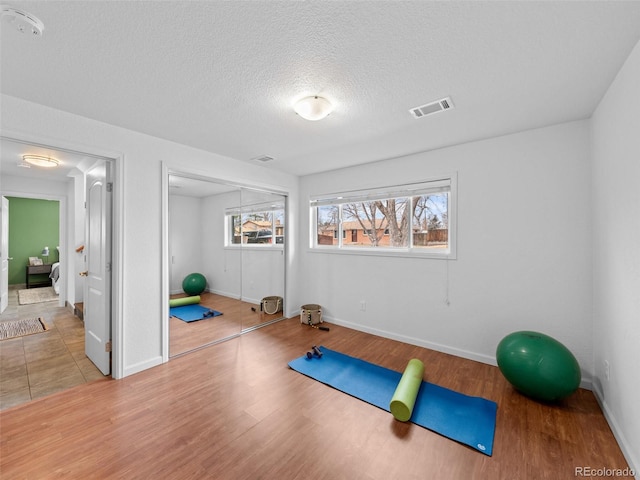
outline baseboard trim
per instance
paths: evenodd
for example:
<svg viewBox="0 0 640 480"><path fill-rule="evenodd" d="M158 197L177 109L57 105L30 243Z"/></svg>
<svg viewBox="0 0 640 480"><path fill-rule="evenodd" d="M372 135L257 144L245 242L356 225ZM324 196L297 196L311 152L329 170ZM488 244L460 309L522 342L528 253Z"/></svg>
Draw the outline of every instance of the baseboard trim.
<svg viewBox="0 0 640 480"><path fill-rule="evenodd" d="M593 388L592 390L600 407L604 414L606 420L609 425L620 448L630 468L634 472L636 480L640 480L640 461L630 446L615 417L604 399L604 393L599 386L597 382L593 382Z"/></svg>
<svg viewBox="0 0 640 480"><path fill-rule="evenodd" d="M136 364L124 367L124 373L122 378L138 373L145 370L163 364L162 356L157 356L152 358Z"/></svg>
<svg viewBox="0 0 640 480"><path fill-rule="evenodd" d="M219 295L238 300L242 300L241 299L240 295L235 294L215 289L206 289L207 292Z"/></svg>
<svg viewBox="0 0 640 480"><path fill-rule="evenodd" d="M242 297L241 300L241 301L256 305L260 305L261 303L261 299L255 299L246 297Z"/></svg>
<svg viewBox="0 0 640 480"><path fill-rule="evenodd" d="M379 329L369 327L359 324L330 317L325 315L324 319L331 323L367 333L391 339L441 352L491 365L498 366L495 357L452 347L445 345L399 334Z"/></svg>
<svg viewBox="0 0 640 480"><path fill-rule="evenodd" d="M403 335L398 334L384 330L369 327L351 322L329 317L325 315L324 319L331 323L367 333L391 339L445 353L494 366L498 365L495 357L441 344ZM592 382L591 378L583 376L579 387L592 391Z"/></svg>

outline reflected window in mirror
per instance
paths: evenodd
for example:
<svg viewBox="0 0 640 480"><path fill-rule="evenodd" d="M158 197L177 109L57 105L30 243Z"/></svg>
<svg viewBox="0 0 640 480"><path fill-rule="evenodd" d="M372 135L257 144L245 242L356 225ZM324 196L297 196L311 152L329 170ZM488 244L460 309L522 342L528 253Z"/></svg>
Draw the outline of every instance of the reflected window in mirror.
<svg viewBox="0 0 640 480"><path fill-rule="evenodd" d="M285 245L285 218L284 203L275 203L261 204L231 208L227 209L225 217L228 228L226 242L227 246L244 246L248 245L264 247Z"/></svg>

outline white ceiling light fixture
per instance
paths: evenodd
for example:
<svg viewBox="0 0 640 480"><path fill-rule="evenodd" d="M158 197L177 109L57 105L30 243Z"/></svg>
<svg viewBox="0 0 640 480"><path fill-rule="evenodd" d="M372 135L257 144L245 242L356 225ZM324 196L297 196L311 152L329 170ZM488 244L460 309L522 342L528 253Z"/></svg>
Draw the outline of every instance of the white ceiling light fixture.
<svg viewBox="0 0 640 480"><path fill-rule="evenodd" d="M15 29L22 33L29 33L34 37L39 37L42 35L44 28L43 22L33 15L25 11L13 8L6 5L1 5L1 12L2 20L7 22L14 26Z"/></svg>
<svg viewBox="0 0 640 480"><path fill-rule="evenodd" d="M333 105L325 98L317 96L309 96L297 101L294 106L294 110L298 115L307 120L314 121L321 120L330 114L333 110Z"/></svg>
<svg viewBox="0 0 640 480"><path fill-rule="evenodd" d="M36 166L40 167L49 168L53 168L59 166L59 161L56 159L50 157L38 155L23 155L22 158L25 163Z"/></svg>

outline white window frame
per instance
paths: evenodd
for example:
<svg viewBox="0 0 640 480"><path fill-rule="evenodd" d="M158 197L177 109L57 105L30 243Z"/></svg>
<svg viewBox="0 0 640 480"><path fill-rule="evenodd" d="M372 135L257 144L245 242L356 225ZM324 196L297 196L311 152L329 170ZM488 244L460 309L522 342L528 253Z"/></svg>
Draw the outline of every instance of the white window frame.
<svg viewBox="0 0 640 480"><path fill-rule="evenodd" d="M456 259L457 229L457 172L435 177L415 183L363 189L359 190L318 195L311 196L309 200L310 218L310 238L309 251L315 253L324 253L354 255L388 256L418 258L445 259ZM344 247L342 240L342 235L338 235L339 241L337 245L319 245L317 231L317 206L340 205L361 201L421 196L444 191L448 191L448 249L426 249L422 247L412 247L412 241L413 235L410 235L410 245L406 247L356 246L351 245ZM342 217L338 225L338 231L346 232L342 227ZM410 216L410 224L408 228L412 231L413 216Z"/></svg>

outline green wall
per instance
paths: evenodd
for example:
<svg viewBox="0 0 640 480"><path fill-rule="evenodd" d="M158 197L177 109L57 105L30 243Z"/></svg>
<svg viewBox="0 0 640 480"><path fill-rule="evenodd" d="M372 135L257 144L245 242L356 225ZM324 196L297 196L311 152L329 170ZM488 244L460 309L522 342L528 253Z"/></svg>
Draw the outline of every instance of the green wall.
<svg viewBox="0 0 640 480"><path fill-rule="evenodd" d="M43 258L41 254L44 247L48 245L50 252L48 262L44 259L46 263L52 263L58 260L58 254L56 248L59 244L59 226L60 208L59 201L12 197L6 197L9 201L9 257L14 257L9 263L9 285L22 284L26 283L25 271L28 264L28 257L36 257Z"/></svg>

